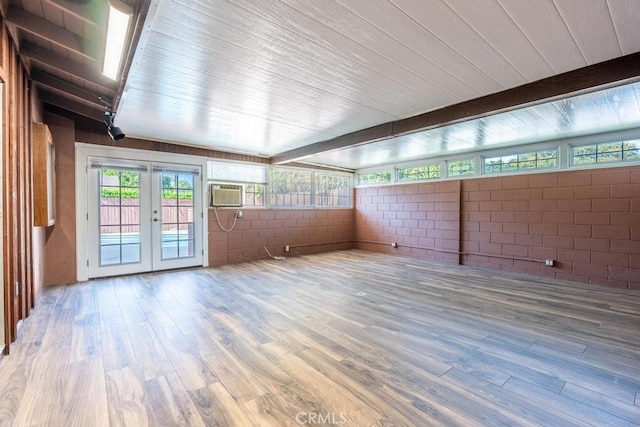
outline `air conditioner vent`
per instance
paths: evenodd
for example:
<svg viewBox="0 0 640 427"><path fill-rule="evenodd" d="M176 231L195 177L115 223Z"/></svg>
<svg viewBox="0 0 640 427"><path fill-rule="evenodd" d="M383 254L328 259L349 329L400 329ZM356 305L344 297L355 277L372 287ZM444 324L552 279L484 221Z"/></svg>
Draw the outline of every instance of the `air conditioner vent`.
<svg viewBox="0 0 640 427"><path fill-rule="evenodd" d="M238 207L242 206L242 186L238 185L226 185L210 184L210 205L214 207Z"/></svg>

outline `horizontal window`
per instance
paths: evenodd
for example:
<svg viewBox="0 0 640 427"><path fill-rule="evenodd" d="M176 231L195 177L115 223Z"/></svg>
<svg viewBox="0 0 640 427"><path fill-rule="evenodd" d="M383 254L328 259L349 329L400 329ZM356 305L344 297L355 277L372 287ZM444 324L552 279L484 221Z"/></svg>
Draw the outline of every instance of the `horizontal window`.
<svg viewBox="0 0 640 427"><path fill-rule="evenodd" d="M242 206L279 207L352 207L353 201L353 174L349 173L298 168L277 167L220 161L207 161L208 183L222 186L227 185L242 186Z"/></svg>
<svg viewBox="0 0 640 427"><path fill-rule="evenodd" d="M261 165L253 165L237 163L229 163L209 161L207 165L207 176L208 180L219 182L239 182L265 184L267 181L267 173L268 167Z"/></svg>
<svg viewBox="0 0 640 427"><path fill-rule="evenodd" d="M410 181L421 180L436 179L441 177L441 168L439 164L434 165L420 166L407 168L403 168L397 169L397 181Z"/></svg>
<svg viewBox="0 0 640 427"><path fill-rule="evenodd" d="M632 160L640 160L640 140L633 141L613 142L585 145L571 147L571 160L573 165L584 165L602 163L627 161Z"/></svg>
<svg viewBox="0 0 640 427"><path fill-rule="evenodd" d="M300 207L313 205L311 188L312 182L312 173L305 171L286 169L274 168L271 170L270 191L270 206L296 206Z"/></svg>
<svg viewBox="0 0 640 427"><path fill-rule="evenodd" d="M378 171L380 172L360 173L358 175L358 184L363 185L382 184L391 182L392 175L390 171Z"/></svg>
<svg viewBox="0 0 640 427"><path fill-rule="evenodd" d="M327 174L316 172L315 199L316 206L329 207L347 207L351 206L352 190L352 181L351 176Z"/></svg>
<svg viewBox="0 0 640 427"><path fill-rule="evenodd" d="M558 163L557 156L557 149L549 149L540 151L509 155L505 155L494 157L487 157L483 159L484 173L497 173L516 172L526 170L544 169L548 168L557 167Z"/></svg>
<svg viewBox="0 0 640 427"><path fill-rule="evenodd" d="M243 187L244 202L244 206L265 206L265 202L266 186L262 184L244 184Z"/></svg>
<svg viewBox="0 0 640 427"><path fill-rule="evenodd" d="M447 177L463 176L467 176L474 175L475 171L475 164L474 159L465 159L467 160L451 161L447 162Z"/></svg>

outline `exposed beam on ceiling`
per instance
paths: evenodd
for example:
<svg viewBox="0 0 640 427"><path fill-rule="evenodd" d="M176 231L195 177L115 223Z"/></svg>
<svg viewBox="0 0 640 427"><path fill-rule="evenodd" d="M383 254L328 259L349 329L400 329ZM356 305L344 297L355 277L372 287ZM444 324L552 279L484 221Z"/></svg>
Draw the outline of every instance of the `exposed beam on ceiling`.
<svg viewBox="0 0 640 427"><path fill-rule="evenodd" d="M157 7L157 3L154 9L150 12L151 0L139 0L136 8L134 12L133 26L126 44L125 53L123 56L122 73L118 88L116 92L116 97L113 104L114 109L117 109L118 105L126 84L128 75L130 70L134 55L141 37L145 22L149 13L155 14Z"/></svg>
<svg viewBox="0 0 640 427"><path fill-rule="evenodd" d="M486 116L495 113L573 93L597 88L597 87L640 77L640 52L639 52L557 75L507 90L404 119L386 123L278 154L270 158L271 164L280 164L300 160L311 155L374 142L392 137Z"/></svg>
<svg viewBox="0 0 640 427"><path fill-rule="evenodd" d="M84 88L75 85L38 69L31 70L31 78L36 84L63 92L75 97L92 103L102 108L103 108L107 105L111 105L114 93L112 90L108 93L94 93ZM102 97L106 100L103 102L99 97Z"/></svg>
<svg viewBox="0 0 640 427"><path fill-rule="evenodd" d="M99 122L104 122L104 109L101 110L92 108L86 105L52 93L41 89L38 92L38 98L44 103L54 105L63 109L92 119Z"/></svg>
<svg viewBox="0 0 640 427"><path fill-rule="evenodd" d="M103 0L92 0L80 2L79 1L55 0L43 0L53 5L67 13L76 17L91 25L101 28L106 27L107 7L107 2Z"/></svg>
<svg viewBox="0 0 640 427"><path fill-rule="evenodd" d="M100 56L99 49L95 43L37 16L12 5L8 9L6 19L9 23L21 29L44 39L52 43L79 54L95 61L100 61Z"/></svg>
<svg viewBox="0 0 640 427"><path fill-rule="evenodd" d="M98 132L106 132L106 127L104 122L99 122L93 119L50 104L45 104L42 105L44 111L68 118L74 121L76 126L81 125L87 128L96 130Z"/></svg>
<svg viewBox="0 0 640 427"><path fill-rule="evenodd" d="M106 91L110 91L115 90L116 82L103 76L99 70L90 68L81 64L76 63L62 56L30 43L24 43L21 49L20 54L36 62L44 64L54 68L60 71L77 77L102 87Z"/></svg>

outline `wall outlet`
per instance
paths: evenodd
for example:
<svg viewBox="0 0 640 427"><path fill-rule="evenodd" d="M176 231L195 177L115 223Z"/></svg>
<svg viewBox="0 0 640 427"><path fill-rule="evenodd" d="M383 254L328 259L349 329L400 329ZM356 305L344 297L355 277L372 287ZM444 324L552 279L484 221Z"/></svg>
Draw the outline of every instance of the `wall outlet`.
<svg viewBox="0 0 640 427"><path fill-rule="evenodd" d="M236 218L241 219L243 218L243 211L239 210L236 213Z"/></svg>
<svg viewBox="0 0 640 427"><path fill-rule="evenodd" d="M554 260L548 259L546 260L545 261L545 265L548 266L553 267L554 265Z"/></svg>
<svg viewBox="0 0 640 427"><path fill-rule="evenodd" d="M285 252L289 252L290 251L290 247L289 245L285 245Z"/></svg>
<svg viewBox="0 0 640 427"><path fill-rule="evenodd" d="M391 245L393 248L397 248L398 247L398 243L396 242L392 242Z"/></svg>

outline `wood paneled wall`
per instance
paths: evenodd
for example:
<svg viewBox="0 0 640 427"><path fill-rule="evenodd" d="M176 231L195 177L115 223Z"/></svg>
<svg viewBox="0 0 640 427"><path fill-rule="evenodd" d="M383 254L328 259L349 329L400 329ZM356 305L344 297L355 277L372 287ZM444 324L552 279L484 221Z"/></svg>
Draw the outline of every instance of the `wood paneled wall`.
<svg viewBox="0 0 640 427"><path fill-rule="evenodd" d="M3 173L3 260L4 274L3 281L5 300L5 352L7 352L9 343L16 339L18 322L29 315L30 310L35 304L33 264L34 251L33 244L32 191L31 125L33 116L33 105L28 76L3 21L0 33L1 54L0 77L3 83L2 127Z"/></svg>

